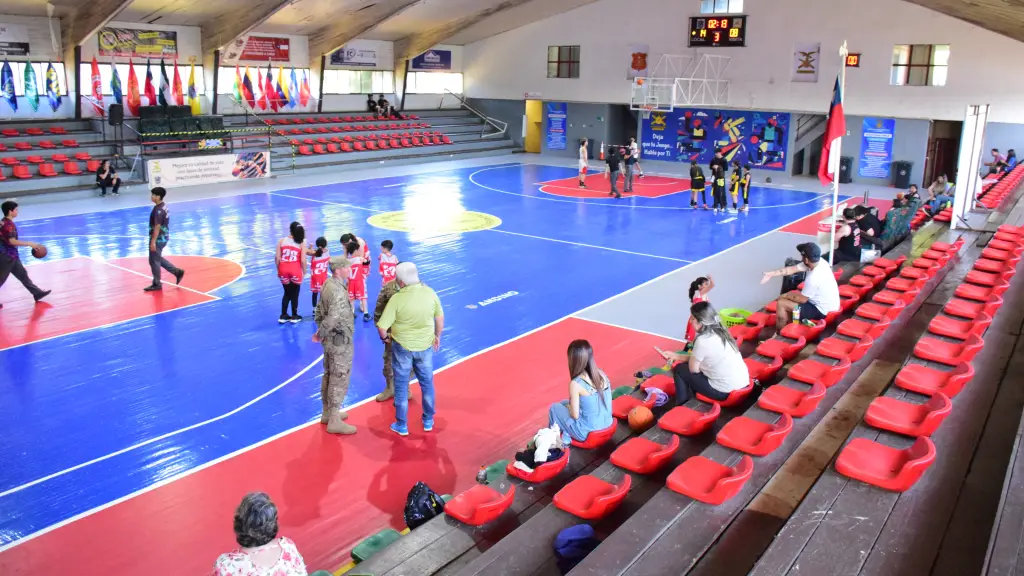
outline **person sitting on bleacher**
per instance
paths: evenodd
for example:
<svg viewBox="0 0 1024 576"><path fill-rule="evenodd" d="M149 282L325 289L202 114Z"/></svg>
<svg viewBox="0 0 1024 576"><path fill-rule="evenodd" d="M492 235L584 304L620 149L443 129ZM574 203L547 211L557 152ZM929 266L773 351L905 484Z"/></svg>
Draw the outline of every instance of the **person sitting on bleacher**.
<svg viewBox="0 0 1024 576"><path fill-rule="evenodd" d="M862 249L862 232L856 221L856 209L847 207L842 211L842 219L835 233L836 244L831 259L834 264L845 262L860 262ZM826 261L830 260L828 253L822 257Z"/></svg>
<svg viewBox="0 0 1024 576"><path fill-rule="evenodd" d="M930 213L934 216L943 204L952 203L954 198L951 194L953 185L948 182L947 178L944 174L938 176L937 180L928 188L929 198L927 201Z"/></svg>
<svg viewBox="0 0 1024 576"><path fill-rule="evenodd" d="M1017 160L1015 150L1009 149L1006 156L1005 160L1002 164L1002 170L1007 173L1011 171L1015 168L1017 164Z"/></svg>
<svg viewBox="0 0 1024 576"><path fill-rule="evenodd" d="M303 558L292 541L284 537L278 537L278 510L266 493L254 492L246 495L236 510L234 517L234 530L239 549L219 556L213 570L213 576L308 576Z"/></svg>
<svg viewBox="0 0 1024 576"><path fill-rule="evenodd" d="M374 99L372 94L368 94L367 103L367 110L372 113L376 114L378 110L378 104Z"/></svg>
<svg viewBox="0 0 1024 576"><path fill-rule="evenodd" d="M555 403L550 406L548 428L555 424L560 427L563 443L569 444L571 440L585 441L590 432L607 429L613 423L610 384L608 378L597 366L592 347L587 340L575 340L569 345L567 353L570 377L568 402Z"/></svg>
<svg viewBox="0 0 1024 576"><path fill-rule="evenodd" d="M840 309L840 296L837 282L827 261L823 261L818 244L811 242L798 245L797 249L802 258L802 263L763 273L761 283L765 285L772 277L788 276L801 272L807 272L802 291L782 294L777 300L777 329L780 330L792 321L793 310L799 307L801 320L824 320L827 315Z"/></svg>
<svg viewBox="0 0 1024 576"><path fill-rule="evenodd" d="M119 195L120 180L112 163L108 160L103 160L100 165L96 173L96 180L97 184L101 189L101 196L106 196L107 192L107 188L112 188L112 194L116 196Z"/></svg>
<svg viewBox="0 0 1024 576"><path fill-rule="evenodd" d="M731 392L745 388L749 385L749 371L734 339L723 325L717 312L709 302L699 302L691 306L690 324L697 333L690 355L662 351L663 358L674 365L672 373L675 384L677 405L683 405L697 393L717 401L725 400Z"/></svg>

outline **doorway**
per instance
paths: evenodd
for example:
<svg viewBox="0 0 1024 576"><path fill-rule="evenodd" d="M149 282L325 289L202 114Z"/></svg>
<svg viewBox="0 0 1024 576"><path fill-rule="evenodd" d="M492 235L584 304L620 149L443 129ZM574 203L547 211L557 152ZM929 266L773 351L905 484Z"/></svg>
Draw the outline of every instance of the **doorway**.
<svg viewBox="0 0 1024 576"><path fill-rule="evenodd" d="M946 175L951 183L957 181L957 169L960 144L963 127L963 121L940 121L936 120L931 123L922 185L926 187L936 180L939 175Z"/></svg>
<svg viewBox="0 0 1024 576"><path fill-rule="evenodd" d="M524 123L525 129L524 147L526 152L531 153L541 153L542 132L543 112L542 101L538 100L526 100L525 107Z"/></svg>

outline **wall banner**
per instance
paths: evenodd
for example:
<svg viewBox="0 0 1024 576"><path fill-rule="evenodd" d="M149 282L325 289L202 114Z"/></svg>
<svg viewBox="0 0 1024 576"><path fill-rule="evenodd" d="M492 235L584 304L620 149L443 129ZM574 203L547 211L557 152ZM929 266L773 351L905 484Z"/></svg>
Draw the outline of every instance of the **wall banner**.
<svg viewBox="0 0 1024 576"><path fill-rule="evenodd" d="M29 45L27 28L23 25L9 24L0 24L0 56L26 56L29 52Z"/></svg>
<svg viewBox="0 0 1024 576"><path fill-rule="evenodd" d="M268 152L247 152L245 153L212 155L148 160L147 165L150 187L160 186L167 187L184 186L269 177L271 172Z"/></svg>
<svg viewBox="0 0 1024 576"><path fill-rule="evenodd" d="M729 162L738 161L742 165L751 164L754 169L785 171L788 149L788 132L791 114L759 111L714 109L677 108L670 112L653 111L649 118L643 120L641 145L643 158L682 162L694 160L706 167L713 157L716 148L721 148L724 156Z"/></svg>
<svg viewBox="0 0 1024 576"><path fill-rule="evenodd" d="M629 65L627 73L627 79L632 80L638 77L648 77L648 69L649 45L645 44L629 44Z"/></svg>
<svg viewBox="0 0 1024 576"><path fill-rule="evenodd" d="M264 63L270 61L286 63L290 61L290 38L249 36L237 39L227 50L223 60L227 63L234 63L240 61L254 61Z"/></svg>
<svg viewBox="0 0 1024 576"><path fill-rule="evenodd" d="M377 50L367 47L362 47L350 44L343 47L330 54L329 60L331 65L359 67L378 67L379 54Z"/></svg>
<svg viewBox="0 0 1024 576"><path fill-rule="evenodd" d="M865 117L863 121L863 130L859 161L859 176L865 178L877 178L888 179L890 175L895 126L895 119Z"/></svg>
<svg viewBox="0 0 1024 576"><path fill-rule="evenodd" d="M160 31L105 27L97 35L100 56L111 57L136 58L174 58L177 54L177 33L173 31Z"/></svg>
<svg viewBox="0 0 1024 576"><path fill-rule="evenodd" d="M410 70L417 71L427 71L452 70L452 51L448 50L429 50L412 59L410 66Z"/></svg>
<svg viewBox="0 0 1024 576"><path fill-rule="evenodd" d="M567 145L566 134L567 104L563 102L545 102L546 110L546 121L547 149L554 150L565 150Z"/></svg>
<svg viewBox="0 0 1024 576"><path fill-rule="evenodd" d="M820 43L795 44L793 55L793 65L791 80L793 82L803 82L816 83L818 80L818 76L820 56Z"/></svg>

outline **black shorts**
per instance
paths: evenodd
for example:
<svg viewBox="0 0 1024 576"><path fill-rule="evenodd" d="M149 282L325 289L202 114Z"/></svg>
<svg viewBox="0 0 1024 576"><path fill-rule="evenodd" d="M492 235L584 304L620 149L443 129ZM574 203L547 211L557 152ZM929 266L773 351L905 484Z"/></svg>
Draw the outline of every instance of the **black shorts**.
<svg viewBox="0 0 1024 576"><path fill-rule="evenodd" d="M827 317L816 306L809 301L799 304L800 320L823 320Z"/></svg>

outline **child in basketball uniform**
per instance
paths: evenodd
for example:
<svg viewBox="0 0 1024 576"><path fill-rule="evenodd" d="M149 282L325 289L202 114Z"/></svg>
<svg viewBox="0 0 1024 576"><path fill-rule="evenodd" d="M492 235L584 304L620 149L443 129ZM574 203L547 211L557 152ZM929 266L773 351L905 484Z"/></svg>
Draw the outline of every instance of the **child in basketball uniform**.
<svg viewBox="0 0 1024 576"><path fill-rule="evenodd" d="M580 143L578 159L579 180L578 184L579 188L586 188L585 180L588 168L588 140L584 137Z"/></svg>
<svg viewBox="0 0 1024 576"><path fill-rule="evenodd" d="M743 200L742 212L747 212L749 208L749 191L752 177L751 172L752 165L748 163L744 166L740 182L740 188Z"/></svg>
<svg viewBox="0 0 1024 576"><path fill-rule="evenodd" d="M739 161L734 161L732 165L733 170L730 179L730 189L732 200L732 209L738 211L738 199L740 194L741 168Z"/></svg>
<svg viewBox="0 0 1024 576"><path fill-rule="evenodd" d="M709 301L709 293L714 287L714 283L712 278L709 274L707 277L699 277L691 283L688 293L692 305L701 302L705 302ZM685 349L690 350L696 334L692 324L688 322L685 339L687 343Z"/></svg>
<svg viewBox="0 0 1024 576"><path fill-rule="evenodd" d="M636 137L630 137L629 151L631 157L634 159L635 167L638 173L638 178L643 178L644 174L642 169L640 165L640 150L636 141Z"/></svg>
<svg viewBox="0 0 1024 576"><path fill-rule="evenodd" d="M349 272L349 280L348 287L350 303L355 311L355 301L359 301L359 308L363 315L363 322L369 322L371 318L368 313L367 300L366 279L369 274L368 265L364 262L362 254L366 251L361 249L358 242L354 240L346 244L346 254L348 259L353 262Z"/></svg>
<svg viewBox="0 0 1024 576"><path fill-rule="evenodd" d="M286 322L299 323L302 317L298 315L298 300L305 267L305 248L303 244L305 239L305 232L303 227L294 221L290 227L290 235L279 240L275 254L275 262L280 280L284 289L279 320L280 325ZM286 314L289 303L291 307L291 315Z"/></svg>
<svg viewBox="0 0 1024 576"><path fill-rule="evenodd" d="M311 280L312 305L315 310L317 304L319 295L328 277L328 265L330 257L330 253L327 249L327 241L325 237L320 237L315 240L316 249L312 252L310 262Z"/></svg>
<svg viewBox="0 0 1024 576"><path fill-rule="evenodd" d="M691 190L691 202L690 204L693 209L697 209L698 205L697 201L698 193L700 194L704 211L709 209L706 200L706 182L704 173L702 167L697 164L696 160L691 160L690 170Z"/></svg>
<svg viewBox="0 0 1024 576"><path fill-rule="evenodd" d="M712 188L714 205L713 210L716 215L720 210L724 213L726 209L726 182L724 170L720 165L714 165L713 170L712 179L713 177Z"/></svg>
<svg viewBox="0 0 1024 576"><path fill-rule="evenodd" d="M382 277L382 286L396 279L396 267L399 261L398 257L391 252L393 249L393 242L390 240L386 240L381 243L381 253L379 257L379 271Z"/></svg>

